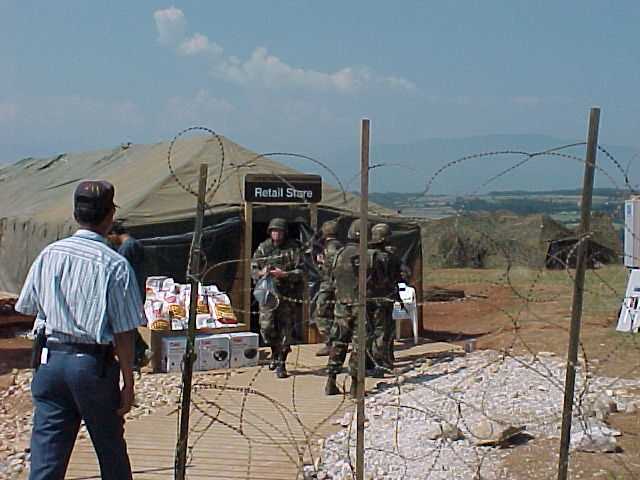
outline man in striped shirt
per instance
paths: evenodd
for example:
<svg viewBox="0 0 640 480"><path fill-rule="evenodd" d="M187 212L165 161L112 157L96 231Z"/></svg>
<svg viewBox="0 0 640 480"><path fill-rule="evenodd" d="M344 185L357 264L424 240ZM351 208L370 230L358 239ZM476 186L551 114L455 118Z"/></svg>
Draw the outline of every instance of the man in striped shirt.
<svg viewBox="0 0 640 480"><path fill-rule="evenodd" d="M124 416L130 409L134 398L133 353L134 331L145 322L136 277L127 261L107 245L105 237L113 222L115 212L114 187L106 181L84 181L79 184L74 195L74 217L81 227L73 236L53 243L43 250L32 265L15 308L25 314L35 315L44 323L46 343L42 351L41 362L34 375L31 388L35 411L31 443L31 467L30 480L58 480L64 477L80 424L84 420L98 457L102 480L131 480L131 469L124 439Z"/></svg>

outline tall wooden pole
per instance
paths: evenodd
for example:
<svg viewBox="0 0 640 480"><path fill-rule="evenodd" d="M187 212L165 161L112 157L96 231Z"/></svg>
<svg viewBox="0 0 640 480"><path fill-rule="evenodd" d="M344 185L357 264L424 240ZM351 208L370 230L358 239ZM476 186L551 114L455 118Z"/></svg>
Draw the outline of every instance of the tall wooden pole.
<svg viewBox="0 0 640 480"><path fill-rule="evenodd" d="M201 244L208 168L208 164L200 164L199 185L196 216L187 273L187 278L191 286L191 292L186 351L184 356L182 378L182 402L180 414L180 427L176 450L174 473L176 480L184 480L186 472L186 462L188 442L193 366L196 357L194 345L195 341L197 307L201 253Z"/></svg>
<svg viewBox="0 0 640 480"><path fill-rule="evenodd" d="M579 243L577 253L569 344L567 359L562 425L558 472L558 480L567 480L573 403L574 397L576 369L581 323L586 263L586 256L588 249L588 242L584 237L590 230L591 212L595 167L597 152L600 109L594 106L590 112L585 168L583 183L581 206L581 220L579 234Z"/></svg>
<svg viewBox="0 0 640 480"><path fill-rule="evenodd" d="M243 249L243 258L240 267L243 273L243 299L244 321L247 328L250 332L251 324L251 269L253 226L253 206L251 202L245 202L244 211L244 226Z"/></svg>
<svg viewBox="0 0 640 480"><path fill-rule="evenodd" d="M364 442L365 408L364 404L366 351L366 324L367 320L366 301L366 288L368 256L368 186L369 162L370 121L363 118L361 126L361 169L360 174L361 178L360 219L359 281L358 309L359 315L357 327L358 342L357 347L358 370L357 375L357 421L356 456L356 480L364 480Z"/></svg>

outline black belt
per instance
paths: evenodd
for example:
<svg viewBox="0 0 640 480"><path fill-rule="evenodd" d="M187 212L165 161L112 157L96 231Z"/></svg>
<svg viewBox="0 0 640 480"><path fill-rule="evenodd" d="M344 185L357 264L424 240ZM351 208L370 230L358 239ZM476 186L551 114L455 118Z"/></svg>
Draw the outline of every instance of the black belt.
<svg viewBox="0 0 640 480"><path fill-rule="evenodd" d="M47 342L46 347L52 351L60 351L70 353L76 353L94 355L100 355L113 353L113 347L111 344L107 345L95 344L67 343L55 342Z"/></svg>

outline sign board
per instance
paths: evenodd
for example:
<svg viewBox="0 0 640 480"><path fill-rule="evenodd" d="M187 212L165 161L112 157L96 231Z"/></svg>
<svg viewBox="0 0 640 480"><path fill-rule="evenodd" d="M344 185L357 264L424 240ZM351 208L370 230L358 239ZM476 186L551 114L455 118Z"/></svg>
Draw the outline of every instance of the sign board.
<svg viewBox="0 0 640 480"><path fill-rule="evenodd" d="M244 198L246 202L267 203L317 203L321 201L322 197L322 178L318 175L294 174L281 175L267 174L246 174L244 182Z"/></svg>
<svg viewBox="0 0 640 480"><path fill-rule="evenodd" d="M633 198L630 200L625 201L625 219L624 242L624 265L629 268L640 268L640 198Z"/></svg>

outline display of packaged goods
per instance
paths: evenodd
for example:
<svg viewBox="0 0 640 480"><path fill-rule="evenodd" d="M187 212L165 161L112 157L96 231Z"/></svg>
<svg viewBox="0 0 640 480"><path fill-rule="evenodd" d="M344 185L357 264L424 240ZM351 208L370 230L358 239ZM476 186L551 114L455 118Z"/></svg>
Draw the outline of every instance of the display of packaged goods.
<svg viewBox="0 0 640 480"><path fill-rule="evenodd" d="M196 317L196 327L197 329L206 328L215 328L215 319L208 314L197 314Z"/></svg>
<svg viewBox="0 0 640 480"><path fill-rule="evenodd" d="M197 306L197 313L200 314L205 314L209 315L210 313L209 305L208 300L206 295L204 296L200 296L198 297Z"/></svg>
<svg viewBox="0 0 640 480"><path fill-rule="evenodd" d="M230 345L230 367L233 368L255 366L258 364L259 340L258 334L250 332L240 332L236 333L227 334Z"/></svg>
<svg viewBox="0 0 640 480"><path fill-rule="evenodd" d="M225 324L237 324L237 319L230 304L216 303L218 304L214 304L213 313L213 317L219 322Z"/></svg>
<svg viewBox="0 0 640 480"><path fill-rule="evenodd" d="M168 318L163 311L163 302L159 300L147 300L144 307L146 318L147 316L147 323L150 329L155 330L171 330L171 324Z"/></svg>
<svg viewBox="0 0 640 480"><path fill-rule="evenodd" d="M164 276L154 276L147 279L146 299L144 308L150 328L156 330L182 330L187 329L191 297L191 284L178 284L172 278ZM208 328L217 328L237 324L237 320L233 311L228 295L221 291L214 285L203 285L199 284L198 291L196 325L197 329Z"/></svg>
<svg viewBox="0 0 640 480"><path fill-rule="evenodd" d="M166 291L174 291L174 286L175 288L176 284L173 278L167 277L167 279L166 277L162 283L162 285L161 290Z"/></svg>
<svg viewBox="0 0 640 480"><path fill-rule="evenodd" d="M195 346L197 354L197 370L205 371L210 370L228 368L230 359L230 342L228 336L224 335L207 335L205 336L197 336L195 340Z"/></svg>
<svg viewBox="0 0 640 480"><path fill-rule="evenodd" d="M164 276L149 276L151 277L147 277L145 285L147 289L150 289L160 291L162 290L163 282L169 278L170 277Z"/></svg>
<svg viewBox="0 0 640 480"><path fill-rule="evenodd" d="M172 318L171 321L171 330L184 330L188 329L188 319L184 318Z"/></svg>

